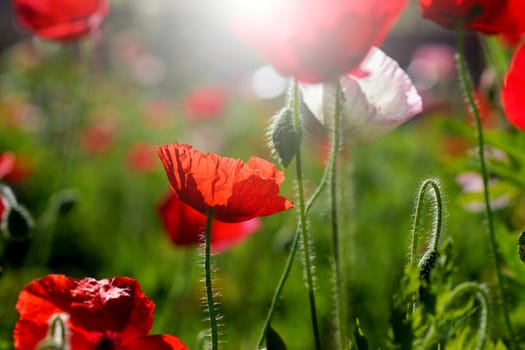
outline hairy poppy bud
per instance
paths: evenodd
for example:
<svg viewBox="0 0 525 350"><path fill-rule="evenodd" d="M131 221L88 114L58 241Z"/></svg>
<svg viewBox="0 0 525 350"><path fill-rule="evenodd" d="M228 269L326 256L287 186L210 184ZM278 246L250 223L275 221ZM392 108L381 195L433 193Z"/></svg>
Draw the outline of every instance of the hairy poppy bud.
<svg viewBox="0 0 525 350"><path fill-rule="evenodd" d="M427 251L423 256L419 262L419 273L420 279L429 282L430 276L431 271L435 265L436 262L439 257L439 253L436 251Z"/></svg>
<svg viewBox="0 0 525 350"><path fill-rule="evenodd" d="M293 108L290 106L286 106L277 113L273 118L269 129L270 143L272 150L276 155L282 165L286 168L293 159L301 143L302 134L301 132L302 128L299 124L296 128L294 124Z"/></svg>

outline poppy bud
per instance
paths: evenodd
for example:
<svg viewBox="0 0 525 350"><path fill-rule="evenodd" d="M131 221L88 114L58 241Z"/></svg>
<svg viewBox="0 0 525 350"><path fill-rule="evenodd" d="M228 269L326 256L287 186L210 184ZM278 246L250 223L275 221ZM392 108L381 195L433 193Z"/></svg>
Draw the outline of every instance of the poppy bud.
<svg viewBox="0 0 525 350"><path fill-rule="evenodd" d="M440 254L436 251L427 251L423 256L419 262L419 272L420 280L424 281L429 282L431 270L432 270Z"/></svg>
<svg viewBox="0 0 525 350"><path fill-rule="evenodd" d="M55 194L54 199L56 207L57 213L60 216L64 216L70 213L74 209L77 204L78 200L77 195L74 191L70 190L65 190Z"/></svg>
<svg viewBox="0 0 525 350"><path fill-rule="evenodd" d="M301 136L302 138L301 130L302 128L299 124L298 128L294 126L294 112L292 106L287 106L282 109L274 116L269 129L270 143L272 150L276 155L279 160L284 167L287 167L293 159L301 143Z"/></svg>
<svg viewBox="0 0 525 350"><path fill-rule="evenodd" d="M70 315L67 314L54 314L49 322L48 336L37 345L36 350L64 350L68 348L67 343L67 330L65 324Z"/></svg>
<svg viewBox="0 0 525 350"><path fill-rule="evenodd" d="M27 210L23 207L19 205L15 205L10 209L5 223L3 223L2 228L4 232L5 237L10 240L19 241L26 240L29 236L34 224L31 216Z"/></svg>

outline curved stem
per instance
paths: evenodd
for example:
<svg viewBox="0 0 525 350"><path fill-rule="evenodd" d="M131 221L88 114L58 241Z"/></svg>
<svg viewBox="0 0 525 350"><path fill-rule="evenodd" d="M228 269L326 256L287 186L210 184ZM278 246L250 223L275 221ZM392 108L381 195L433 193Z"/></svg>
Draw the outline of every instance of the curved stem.
<svg viewBox="0 0 525 350"><path fill-rule="evenodd" d="M476 122L478 145L478 153L483 182L485 209L488 227L488 231L491 250L493 256L497 279L498 294L501 299L501 306L505 324L508 332L511 350L516 348L516 343L510 319L509 312L505 303L504 296L503 280L501 270L501 262L498 254L492 213L490 206L490 198L488 182L488 173L485 160L483 132L481 122L479 110L473 96L471 82L467 70L466 61L464 53L463 30L462 26L458 25L456 32L456 49L457 53L456 57L458 62L460 79L466 96L467 101L471 110L474 115Z"/></svg>
<svg viewBox="0 0 525 350"><path fill-rule="evenodd" d="M213 211L209 208L207 215L207 219L205 235L205 280L206 294L208 313L210 323L211 333L212 350L218 350L218 329L215 309L214 296L212 288L211 267L211 229L213 218Z"/></svg>
<svg viewBox="0 0 525 350"><path fill-rule="evenodd" d="M474 282L464 282L453 289L446 300L442 305L440 313L445 314L456 298L466 293L473 293L479 302L481 309L479 328L477 332L477 344L474 350L481 350L485 349L486 344L488 337L491 314L490 303L490 294L485 286ZM425 337L422 348L426 349L429 348L434 348L437 334L436 326L432 326Z"/></svg>
<svg viewBox="0 0 525 350"><path fill-rule="evenodd" d="M332 237L334 260L334 277L335 289L334 293L335 305L335 328L337 349L342 349L344 342L344 315L342 307L343 289L340 254L338 213L337 182L337 163L340 146L340 122L341 118L340 105L341 85L338 78L335 83L336 89L334 102L335 104L334 108L333 123L331 131L331 146L328 165L330 181L330 205L332 233Z"/></svg>
<svg viewBox="0 0 525 350"><path fill-rule="evenodd" d="M464 282L456 287L450 294L443 307L444 313L446 311L453 300L462 294L467 293L473 293L479 301L481 307L480 322L477 339L478 339L476 350L484 349L488 337L490 314L490 296L485 287L474 282Z"/></svg>
<svg viewBox="0 0 525 350"><path fill-rule="evenodd" d="M310 243L306 218L304 191L302 168L302 164L300 147L299 146L295 157L296 171L296 175L298 202L299 224L303 247L303 259L308 296L310 307L311 318L315 347L316 350L320 350L321 346L316 307L314 291L314 280L310 249ZM293 103L294 127L297 131L300 125L299 120L299 98L298 85L297 81L294 81L293 92Z"/></svg>
<svg viewBox="0 0 525 350"><path fill-rule="evenodd" d="M443 216L442 192L439 185L439 182L433 179L426 179L421 185L419 189L415 210L413 226L411 232L411 241L410 264L413 267L417 266L417 248L419 236L419 227L422 215L423 204L425 195L430 188L434 193L434 198L436 202L436 207L434 213L433 232L431 236L431 243L430 247L431 251L437 251L439 247L440 237L441 237Z"/></svg>

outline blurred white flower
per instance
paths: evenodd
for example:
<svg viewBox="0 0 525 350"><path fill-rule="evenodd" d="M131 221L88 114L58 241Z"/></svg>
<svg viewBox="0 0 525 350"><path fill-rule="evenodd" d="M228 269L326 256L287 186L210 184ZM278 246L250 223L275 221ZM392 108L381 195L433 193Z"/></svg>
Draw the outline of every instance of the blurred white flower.
<svg viewBox="0 0 525 350"><path fill-rule="evenodd" d="M348 142L355 144L364 144L371 143L399 125L422 111L422 100L406 73L401 69L396 61L389 57L380 49L373 47L361 64L358 73L351 72L340 78L343 96L342 101L342 126ZM332 123L334 111L336 86L332 82L322 84L301 84L300 87L305 103L317 119L323 124L328 126Z"/></svg>

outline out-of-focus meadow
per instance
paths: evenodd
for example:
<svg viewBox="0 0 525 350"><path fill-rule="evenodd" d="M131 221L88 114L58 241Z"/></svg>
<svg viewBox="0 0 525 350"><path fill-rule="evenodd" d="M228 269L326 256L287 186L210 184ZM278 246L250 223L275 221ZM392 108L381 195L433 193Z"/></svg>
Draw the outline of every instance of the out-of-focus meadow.
<svg viewBox="0 0 525 350"><path fill-rule="evenodd" d="M287 82L230 34L221 6L192 1L163 1L114 1L100 33L73 46L33 39L15 28L10 34L18 40L0 52L0 153L9 152L16 157L14 170L0 180L9 186L34 219L34 228L27 240L0 240L0 349L12 348L12 334L18 315L14 307L20 290L28 283L49 273L63 273L75 278L123 276L135 277L156 306L153 333L173 333L194 349L199 333L207 327L201 303L203 259L196 246L183 247L172 244L162 225L157 208L170 187L155 148L174 141L191 144L198 149L245 160L254 155L271 160L266 131L270 118L282 107ZM371 145L347 147L343 152L346 165L339 171L347 200L340 217L350 234L344 238L345 264L349 264L349 311L357 319L372 348L385 348L392 335L392 295L397 292L407 259L416 190L423 179L435 178L442 182L446 212L443 240L451 243L449 258L453 267L448 287L463 281L475 280L494 285L489 246L484 224L481 182L475 152L474 122L463 102L454 61L453 34L423 20L413 5L403 15L382 47L408 72L423 98L424 112ZM222 341L227 349L253 349L297 227L294 210L263 218L259 231L216 257L215 287L219 293ZM488 159L492 182L497 239L504 264L503 275L507 285L507 300L517 331L525 330L522 290L525 276L516 251L516 242L525 222L524 167L525 136L508 127L499 107L498 70L487 71L477 36L467 35L468 53L479 92L488 144L495 148ZM301 266L297 258L272 323L290 349L311 349L309 316ZM332 315L331 238L327 196L323 194L313 207L310 222L314 242L318 306L322 335L328 338ZM311 194L321 178L326 157L326 138L320 130L309 128L303 138L303 156L307 194ZM281 193L294 200L294 171L288 168Z"/></svg>

